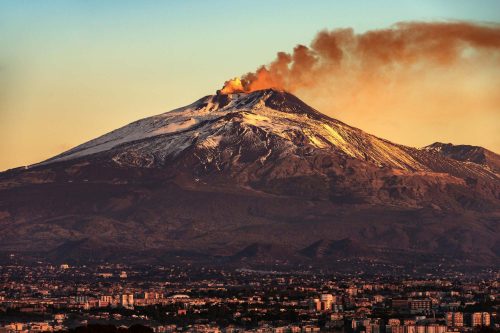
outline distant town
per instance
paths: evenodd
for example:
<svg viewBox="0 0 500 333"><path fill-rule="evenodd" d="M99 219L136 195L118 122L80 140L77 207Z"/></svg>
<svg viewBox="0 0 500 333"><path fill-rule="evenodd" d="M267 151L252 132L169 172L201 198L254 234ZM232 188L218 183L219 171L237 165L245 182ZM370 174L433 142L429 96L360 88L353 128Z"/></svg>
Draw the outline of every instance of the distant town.
<svg viewBox="0 0 500 333"><path fill-rule="evenodd" d="M494 332L500 330L500 321L498 317L500 282L499 272L488 270L469 276L463 273L450 272L446 274L382 274L370 275L363 272L343 273L316 271L306 269L284 272L268 270L210 268L200 265L135 266L105 263L93 265L54 264L43 262L27 265L14 261L0 266L0 333L64 331L83 326L97 324L124 327L143 324L155 332L195 332L216 333L220 332L291 333L305 333L322 331L363 333L434 333L457 332Z"/></svg>

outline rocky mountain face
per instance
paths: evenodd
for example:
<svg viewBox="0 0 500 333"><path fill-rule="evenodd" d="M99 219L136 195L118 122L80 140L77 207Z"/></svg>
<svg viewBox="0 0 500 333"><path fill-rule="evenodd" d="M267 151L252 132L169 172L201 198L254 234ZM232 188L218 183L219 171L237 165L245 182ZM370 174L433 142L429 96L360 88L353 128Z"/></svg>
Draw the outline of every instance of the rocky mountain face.
<svg viewBox="0 0 500 333"><path fill-rule="evenodd" d="M369 262L394 262L447 261L455 263L498 264L500 256L499 222L500 202L500 181L497 169L490 161L498 161L498 155L485 150L486 160L480 160L472 153L450 153L449 146L436 144L420 149L399 145L369 134L320 113L285 91L262 90L247 94L218 94L205 97L188 106L132 123L36 165L0 173L0 251L31 253L59 260L78 259L135 260L140 261L193 260L229 263L253 262L310 263L328 264L341 258L355 258Z"/></svg>
<svg viewBox="0 0 500 333"><path fill-rule="evenodd" d="M445 143L436 142L423 148L428 151L433 151L443 155L443 156L460 161L475 163L487 168L496 173L500 173L500 155L493 152L482 147L467 145L454 145L450 143L445 144Z"/></svg>

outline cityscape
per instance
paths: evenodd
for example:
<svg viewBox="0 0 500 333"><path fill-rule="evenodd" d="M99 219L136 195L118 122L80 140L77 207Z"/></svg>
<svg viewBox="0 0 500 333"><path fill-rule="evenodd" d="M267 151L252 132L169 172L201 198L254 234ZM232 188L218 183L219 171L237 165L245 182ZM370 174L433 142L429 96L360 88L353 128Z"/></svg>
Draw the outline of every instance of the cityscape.
<svg viewBox="0 0 500 333"><path fill-rule="evenodd" d="M498 314L500 286L499 271L486 270L471 277L466 274L453 272L419 275L367 274L362 271L342 274L300 268L287 272L246 269L228 269L197 265L131 266L121 264L75 265L62 264L58 265L42 262L25 266L13 259L11 263L2 266L0 272L0 332L10 333L19 332L61 331L87 325L146 326L157 332L258 332L289 333L329 331L334 332L403 333L493 332L500 329Z"/></svg>
<svg viewBox="0 0 500 333"><path fill-rule="evenodd" d="M0 333L500 333L500 0L295 0L0 0Z"/></svg>

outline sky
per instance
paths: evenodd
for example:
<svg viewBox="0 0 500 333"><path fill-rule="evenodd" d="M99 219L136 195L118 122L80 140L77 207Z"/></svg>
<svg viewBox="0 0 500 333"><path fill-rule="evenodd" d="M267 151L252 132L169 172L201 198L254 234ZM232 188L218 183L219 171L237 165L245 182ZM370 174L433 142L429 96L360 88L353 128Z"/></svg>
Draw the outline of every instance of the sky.
<svg viewBox="0 0 500 333"><path fill-rule="evenodd" d="M186 105L203 96L214 93L227 79L242 75L274 60L278 51L291 52L297 44L309 45L319 31L349 28L360 34L370 30L387 28L399 21L469 21L479 23L500 23L500 1L424 1L272 1L93 1L0 0L0 170L36 163L133 121ZM319 110L369 132L402 144L421 146L437 141L478 144L500 153L500 124L500 108L494 95L500 96L500 91L494 85L499 70L497 61L485 58L481 70L474 67L439 73L440 80L425 78L430 82L416 94L414 85L405 86L410 98L402 100L383 96L375 102L377 108L388 112L364 112L374 108L372 101L358 100L355 108L330 108L331 102L309 92L298 95ZM451 80L465 83L455 89L454 85L439 95L439 90Z"/></svg>

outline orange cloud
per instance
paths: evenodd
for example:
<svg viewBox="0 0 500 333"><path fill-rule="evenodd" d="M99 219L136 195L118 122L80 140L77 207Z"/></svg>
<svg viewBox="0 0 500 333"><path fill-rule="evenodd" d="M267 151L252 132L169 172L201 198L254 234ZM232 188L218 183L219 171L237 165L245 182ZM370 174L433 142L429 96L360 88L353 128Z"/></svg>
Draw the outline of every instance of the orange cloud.
<svg viewBox="0 0 500 333"><path fill-rule="evenodd" d="M374 30L357 34L350 28L319 32L309 46L297 45L291 53L279 52L274 61L242 76L241 85L246 92L268 88L286 90L298 95L322 111L374 133L404 143L414 145L427 144L429 140L448 140L456 142L481 144L497 150L500 146L498 135L493 134L498 128L491 123L499 123L500 83L500 24L476 24L465 22L406 22L396 24L388 29ZM477 133L481 133L479 125L490 138L477 139ZM404 121L412 123L412 127L405 126Z"/></svg>

